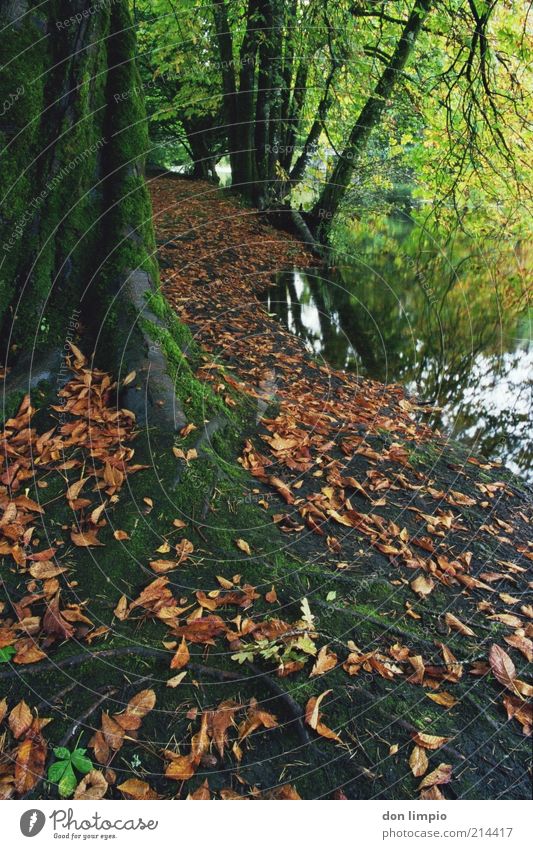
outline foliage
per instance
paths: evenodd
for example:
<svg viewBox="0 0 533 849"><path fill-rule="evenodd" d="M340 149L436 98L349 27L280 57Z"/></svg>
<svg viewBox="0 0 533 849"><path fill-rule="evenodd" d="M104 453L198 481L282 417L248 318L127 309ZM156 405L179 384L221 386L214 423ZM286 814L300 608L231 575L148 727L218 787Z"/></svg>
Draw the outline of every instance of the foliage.
<svg viewBox="0 0 533 849"><path fill-rule="evenodd" d="M93 769L92 761L86 756L87 749L76 747L71 751L63 746L53 748L53 753L56 759L48 768L47 777L49 781L57 784L61 798L68 798L73 795L78 783L78 778L76 777L75 770L83 775L85 775Z"/></svg>

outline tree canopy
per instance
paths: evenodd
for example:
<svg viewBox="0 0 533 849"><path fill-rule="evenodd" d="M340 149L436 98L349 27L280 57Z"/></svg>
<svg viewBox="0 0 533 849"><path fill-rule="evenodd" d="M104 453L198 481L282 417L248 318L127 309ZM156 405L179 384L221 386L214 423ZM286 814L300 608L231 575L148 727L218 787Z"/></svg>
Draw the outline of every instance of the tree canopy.
<svg viewBox="0 0 533 849"><path fill-rule="evenodd" d="M491 208L491 215L515 216L527 198L531 128L527 97L531 48L528 38L529 3L473 0L400 0L387 3L320 0L210 0L201 4L187 0L140 0L133 5L139 29L139 58L146 88L152 134L159 161L175 165L178 142L198 175L214 176L214 164L225 156L229 160L233 186L261 207L300 202L313 232L325 232L351 192L372 185L391 186L403 172L420 193L460 216L469 209Z"/></svg>

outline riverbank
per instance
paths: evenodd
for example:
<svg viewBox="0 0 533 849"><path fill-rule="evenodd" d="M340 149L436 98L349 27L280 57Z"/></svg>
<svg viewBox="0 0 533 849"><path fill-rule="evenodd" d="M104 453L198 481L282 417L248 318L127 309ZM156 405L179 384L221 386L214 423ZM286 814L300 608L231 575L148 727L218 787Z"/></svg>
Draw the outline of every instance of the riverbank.
<svg viewBox="0 0 533 849"><path fill-rule="evenodd" d="M71 422L84 414L75 401L88 385L103 386L101 420L111 427L122 392L75 353L70 361L74 371L57 459L51 456L32 466L24 409L15 423L6 423L5 441L31 473L19 480L35 503L16 504L22 536L29 523L39 527L30 546L64 570L52 575L35 567L43 558L16 560L7 531L2 568L6 597L0 632L14 652L0 671L0 694L11 709L22 696L31 709L54 721L40 731L49 759L52 745L72 745L76 734L106 781L109 799L153 793L163 797L264 798L528 798L531 712L523 700L530 694L533 610L528 595L532 554L527 499L519 481L503 468L474 457L425 425L401 388L355 378L314 359L300 342L270 316L257 298L277 271L314 262L299 243L264 224L257 212L205 183L158 176L150 180L163 294L180 321L172 317L161 295L153 295L140 322L168 363L182 423L178 435L133 427L126 412L117 423L119 445L108 439L95 459L90 441ZM57 424L55 389L41 387L35 424L40 435ZM3 784L15 792L9 764L20 757L18 740L8 736ZM3 528L16 524L8 512L14 484L3 469ZM21 618L42 655L28 659L29 643L21 644ZM26 790L32 795L57 797L57 788L38 782ZM130 700L147 691L132 730ZM127 375L127 391L144 391L143 379Z"/></svg>

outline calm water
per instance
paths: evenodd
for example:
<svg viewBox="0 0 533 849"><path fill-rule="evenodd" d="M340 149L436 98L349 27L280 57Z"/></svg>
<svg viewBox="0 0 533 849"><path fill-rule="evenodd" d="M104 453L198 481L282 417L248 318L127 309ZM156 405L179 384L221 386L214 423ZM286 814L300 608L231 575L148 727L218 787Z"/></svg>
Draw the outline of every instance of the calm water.
<svg viewBox="0 0 533 849"><path fill-rule="evenodd" d="M400 382L420 398L441 408L431 414L430 422L490 458L503 460L509 468L531 481L533 446L531 419L533 349L522 250L519 245L503 256L499 247L481 252L464 245L441 248L429 242L422 246L413 236L412 227L391 220L384 229L358 234L349 257L330 270L298 270L280 275L265 297L268 308L305 342L310 351L324 358L329 364L386 382Z"/></svg>

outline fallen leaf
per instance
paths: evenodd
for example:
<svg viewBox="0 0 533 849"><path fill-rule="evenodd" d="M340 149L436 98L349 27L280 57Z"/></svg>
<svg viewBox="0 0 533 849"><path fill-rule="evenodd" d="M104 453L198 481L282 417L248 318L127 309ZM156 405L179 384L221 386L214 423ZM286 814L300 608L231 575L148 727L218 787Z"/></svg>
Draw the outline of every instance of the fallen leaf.
<svg viewBox="0 0 533 849"><path fill-rule="evenodd" d="M210 800L211 797L207 778L194 792L188 794L187 799L190 800Z"/></svg>
<svg viewBox="0 0 533 849"><path fill-rule="evenodd" d="M128 608L128 602L126 596L122 595L117 604L113 612L119 621L123 621L127 618Z"/></svg>
<svg viewBox="0 0 533 849"><path fill-rule="evenodd" d="M239 538L235 542L237 547L242 551L248 555L251 555L251 550L249 544L244 540Z"/></svg>
<svg viewBox="0 0 533 849"><path fill-rule="evenodd" d="M445 622L451 629L456 631L465 636L476 636L474 631L463 623L454 615L452 613L446 612L444 618Z"/></svg>
<svg viewBox="0 0 533 849"><path fill-rule="evenodd" d="M97 530L78 531L71 531L71 541L78 547L102 546L105 544L97 539Z"/></svg>
<svg viewBox="0 0 533 849"><path fill-rule="evenodd" d="M420 732L413 732L411 736L417 745L425 749L436 750L449 741L450 738L447 737L431 735Z"/></svg>
<svg viewBox="0 0 533 849"><path fill-rule="evenodd" d="M409 757L409 763L412 773L415 777L421 777L426 773L429 764L427 756L423 748L417 745L415 745Z"/></svg>
<svg viewBox="0 0 533 849"><path fill-rule="evenodd" d="M505 687L515 693L518 693L515 682L516 676L516 669L513 662L507 653L497 644L493 644L490 649L489 654L489 661L491 669L496 679Z"/></svg>
<svg viewBox="0 0 533 849"><path fill-rule="evenodd" d="M420 575L410 583L411 589L422 598L426 597L433 591L435 584L433 580L428 576L424 575Z"/></svg>
<svg viewBox="0 0 533 849"><path fill-rule="evenodd" d="M157 799L159 798L155 791L151 788L149 784L139 779L133 778L127 780L116 788L128 797L137 800L146 800Z"/></svg>
<svg viewBox="0 0 533 849"><path fill-rule="evenodd" d="M435 785L440 785L448 783L451 779L452 775L452 766L449 764L441 763L437 768L423 778L422 782L419 784L418 788L421 789L434 786Z"/></svg>
<svg viewBox="0 0 533 849"><path fill-rule="evenodd" d="M184 671L166 681L166 686L172 688L176 688L182 681L186 676L188 671Z"/></svg>
<svg viewBox="0 0 533 849"><path fill-rule="evenodd" d="M179 647L171 661L170 666L171 669L176 670L182 669L190 660L190 653L186 642L184 637L183 637ZM167 684L168 687L168 681Z"/></svg>
<svg viewBox="0 0 533 849"><path fill-rule="evenodd" d="M10 729L16 740L29 730L32 723L32 714L30 709L23 699L10 712L8 721Z"/></svg>
<svg viewBox="0 0 533 849"><path fill-rule="evenodd" d="M436 703L441 705L446 708L452 708L459 702L454 696L449 693L445 691L435 693L427 693L426 696Z"/></svg>
<svg viewBox="0 0 533 849"><path fill-rule="evenodd" d="M337 741L341 739L338 734L321 722L321 716L319 710L321 702L332 690L325 690L319 697L312 697L308 700L305 711L305 722L319 734L325 738Z"/></svg>
<svg viewBox="0 0 533 849"><path fill-rule="evenodd" d="M335 667L338 661L337 655L329 650L328 646L323 646L318 653L316 660L309 677L314 677L321 675Z"/></svg>
<svg viewBox="0 0 533 849"><path fill-rule="evenodd" d="M108 787L108 783L102 773L98 770L93 769L82 778L74 793L74 799L79 800L99 800L105 797Z"/></svg>

